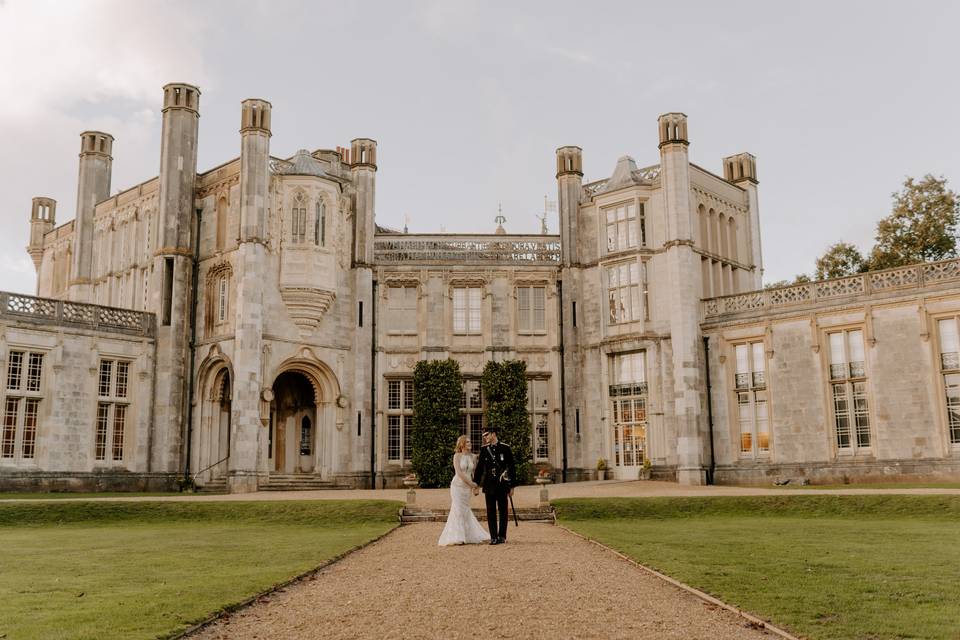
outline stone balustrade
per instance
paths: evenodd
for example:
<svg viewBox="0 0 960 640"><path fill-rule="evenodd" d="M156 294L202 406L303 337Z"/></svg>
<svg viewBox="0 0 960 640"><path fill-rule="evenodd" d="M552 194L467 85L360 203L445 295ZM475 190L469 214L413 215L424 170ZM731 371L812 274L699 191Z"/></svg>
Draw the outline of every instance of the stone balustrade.
<svg viewBox="0 0 960 640"><path fill-rule="evenodd" d="M960 281L960 258L864 273L846 277L805 283L707 299L702 302L704 319L715 319L725 315L760 310L770 310L816 303L822 301L902 289L918 289L945 282Z"/></svg>
<svg viewBox="0 0 960 640"><path fill-rule="evenodd" d="M559 236L547 235L470 235L448 234L439 235L381 234L374 239L374 259L377 264L445 264L450 263L491 265L496 266L504 264L556 266L560 264L561 252Z"/></svg>
<svg viewBox="0 0 960 640"><path fill-rule="evenodd" d="M25 320L46 324L87 328L97 330L118 332L149 337L155 337L155 314L125 309L31 296L7 292L0 292L0 319Z"/></svg>

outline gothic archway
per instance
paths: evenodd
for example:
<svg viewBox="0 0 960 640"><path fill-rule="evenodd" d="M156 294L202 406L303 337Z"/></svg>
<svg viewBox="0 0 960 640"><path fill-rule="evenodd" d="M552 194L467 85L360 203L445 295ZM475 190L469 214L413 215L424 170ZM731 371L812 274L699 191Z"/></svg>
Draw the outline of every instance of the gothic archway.
<svg viewBox="0 0 960 640"><path fill-rule="evenodd" d="M224 355L214 348L198 369L198 401L194 411L191 459L191 468L198 483L202 484L225 477L227 473L231 439L232 390L233 386L232 367Z"/></svg>

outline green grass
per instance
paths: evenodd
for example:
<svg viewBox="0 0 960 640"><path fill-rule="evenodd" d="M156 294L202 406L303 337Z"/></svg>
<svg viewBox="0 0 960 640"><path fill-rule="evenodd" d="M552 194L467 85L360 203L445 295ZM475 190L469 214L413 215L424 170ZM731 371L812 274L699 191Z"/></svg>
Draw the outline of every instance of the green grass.
<svg viewBox="0 0 960 640"><path fill-rule="evenodd" d="M42 500L55 499L60 500L64 499L87 500L92 498L115 497L133 497L182 496L191 495L178 492L16 492L0 492L0 500Z"/></svg>
<svg viewBox="0 0 960 640"><path fill-rule="evenodd" d="M399 503L384 501L245 502L104 502L61 501L50 503L21 502L0 504L0 639L151 638L167 636L291 577L304 572L395 527Z"/></svg>
<svg viewBox="0 0 960 640"><path fill-rule="evenodd" d="M920 638L956 640L960 635L960 496L833 496L799 495L719 498L576 499L554 501L561 524L682 581L803 636L814 639L877 640Z"/></svg>
<svg viewBox="0 0 960 640"><path fill-rule="evenodd" d="M881 483L865 483L809 485L790 484L778 487L776 486L768 488L780 489L782 488L797 489L887 489L891 490L914 489L960 489L960 483L952 482L885 482Z"/></svg>

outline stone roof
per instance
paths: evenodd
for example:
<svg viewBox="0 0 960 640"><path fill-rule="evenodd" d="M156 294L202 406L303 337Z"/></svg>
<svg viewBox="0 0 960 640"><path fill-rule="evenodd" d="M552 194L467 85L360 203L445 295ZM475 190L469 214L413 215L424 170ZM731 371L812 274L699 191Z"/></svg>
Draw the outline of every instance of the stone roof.
<svg viewBox="0 0 960 640"><path fill-rule="evenodd" d="M290 161L277 172L283 175L298 175L322 177L328 177L327 173L323 170L323 165L313 157L309 151L305 149L300 149Z"/></svg>

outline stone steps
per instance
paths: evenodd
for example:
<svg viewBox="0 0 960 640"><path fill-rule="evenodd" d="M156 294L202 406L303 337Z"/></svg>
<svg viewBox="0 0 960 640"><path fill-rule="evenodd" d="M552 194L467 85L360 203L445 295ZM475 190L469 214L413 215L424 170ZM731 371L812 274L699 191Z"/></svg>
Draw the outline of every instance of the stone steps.
<svg viewBox="0 0 960 640"><path fill-rule="evenodd" d="M443 508L430 509L418 507L404 507L400 515L401 523L408 524L422 522L445 522L449 513L449 509ZM531 522L537 522L555 524L555 517L553 507L530 507L518 508L515 513L520 521ZM474 514L481 523L486 523L486 508L473 508ZM510 509L510 520L513 521L513 510Z"/></svg>
<svg viewBox="0 0 960 640"><path fill-rule="evenodd" d="M308 491L347 488L337 484L335 481L321 479L317 476L294 474L270 474L266 484L260 486L258 490L265 491Z"/></svg>
<svg viewBox="0 0 960 640"><path fill-rule="evenodd" d="M200 493L226 493L227 491L226 478L220 478L205 482L202 486L198 487L197 492Z"/></svg>

